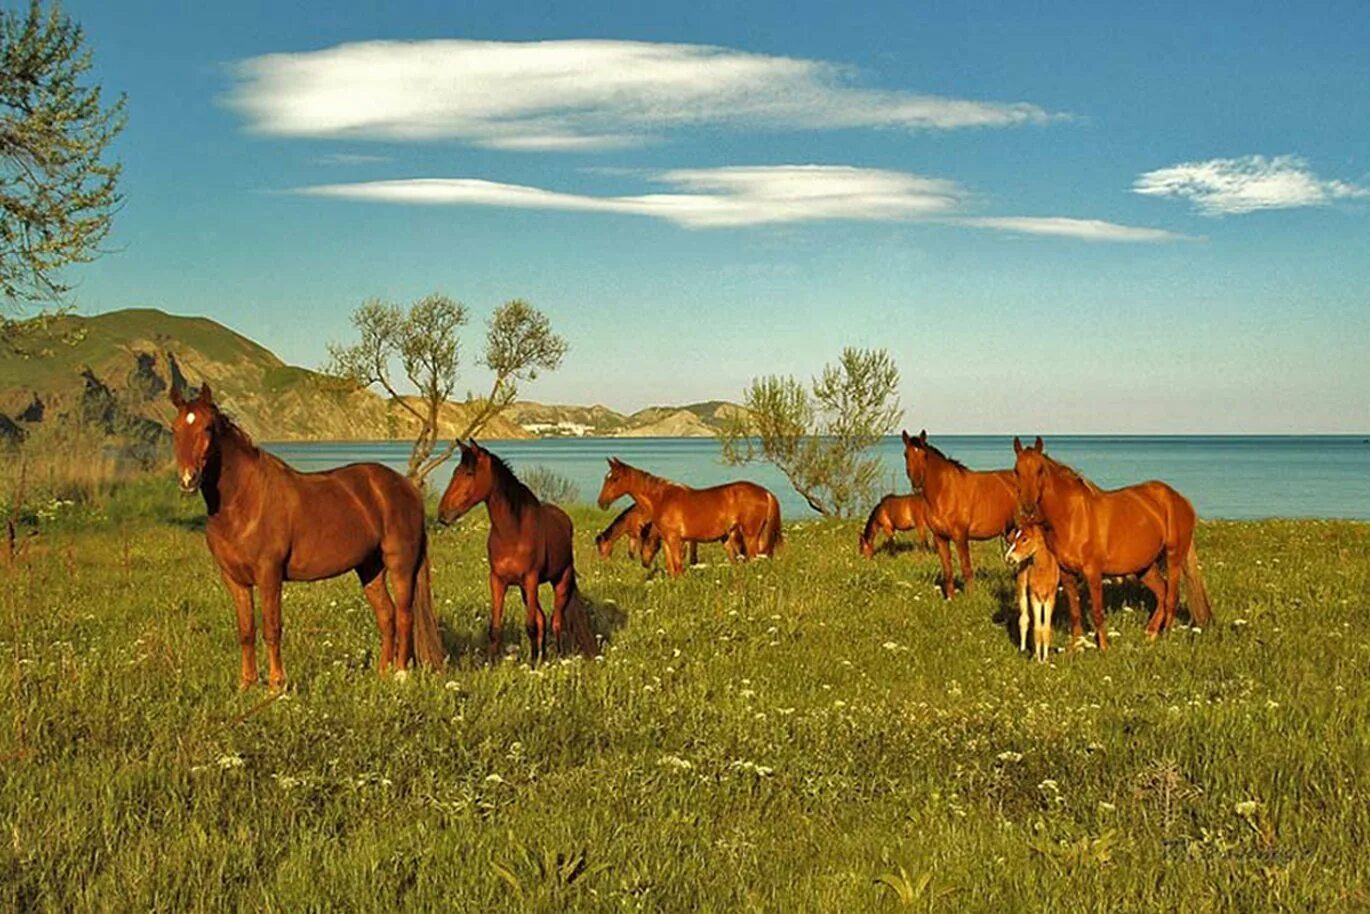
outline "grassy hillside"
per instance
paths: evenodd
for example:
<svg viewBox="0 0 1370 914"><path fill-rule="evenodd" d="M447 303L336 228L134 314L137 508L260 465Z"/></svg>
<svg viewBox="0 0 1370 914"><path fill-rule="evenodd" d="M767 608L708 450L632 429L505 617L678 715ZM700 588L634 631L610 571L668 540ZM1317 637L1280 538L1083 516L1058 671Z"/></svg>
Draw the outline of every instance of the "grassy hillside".
<svg viewBox="0 0 1370 914"><path fill-rule="evenodd" d="M982 589L947 605L935 594L936 559L921 551L861 560L853 523L792 525L780 558L737 568L715 563L673 581L649 576L622 558L594 559L591 538L610 513L574 510L581 581L609 644L601 661L486 666L480 659L488 610L482 511L433 535L436 598L457 664L445 674L378 682L374 623L353 578L287 588L284 655L294 686L280 700L235 692L238 661L230 609L198 530L199 502L175 500L167 479L158 491L128 491L99 516L57 518L0 580L0 909L204 909L802 911L959 910L971 911L1358 910L1370 903L1370 638L1365 625L1370 578L1370 524L1316 522L1204 523L1198 539L1219 622L1146 643L1136 588L1110 588L1113 652L1060 653L1045 667L1021 658L1002 618L1009 582L995 543L976 549ZM523 619L513 605L505 643L519 644Z"/></svg>

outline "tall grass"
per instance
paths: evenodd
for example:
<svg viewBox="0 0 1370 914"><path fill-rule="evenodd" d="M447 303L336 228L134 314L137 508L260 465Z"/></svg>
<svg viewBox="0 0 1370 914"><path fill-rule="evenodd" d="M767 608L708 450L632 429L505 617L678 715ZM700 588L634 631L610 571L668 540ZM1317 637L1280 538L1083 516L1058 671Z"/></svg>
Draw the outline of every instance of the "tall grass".
<svg viewBox="0 0 1370 914"><path fill-rule="evenodd" d="M632 562L597 560L590 539L608 515L575 510L580 577L607 643L602 661L556 660L534 673L515 658L490 667L482 659L488 607L482 514L433 533L435 595L456 661L446 674L378 681L374 622L354 579L288 587L285 602L287 694L239 693L232 612L203 543L198 502L176 500L171 482L117 491L101 511L47 522L20 564L0 574L0 909L327 909L766 911L963 910L1347 910L1370 903L1370 630L1370 525L1326 522L1204 523L1199 543L1219 622L1203 632L1182 628L1147 644L1142 591L1110 588L1115 650L1057 654L1045 667L1016 654L1016 615L994 543L976 550L981 589L948 605L936 595L936 558L917 551L869 560L857 556L855 523L794 524L779 559L730 568L717 547L679 581L646 574ZM519 641L523 622L511 597L506 643Z"/></svg>

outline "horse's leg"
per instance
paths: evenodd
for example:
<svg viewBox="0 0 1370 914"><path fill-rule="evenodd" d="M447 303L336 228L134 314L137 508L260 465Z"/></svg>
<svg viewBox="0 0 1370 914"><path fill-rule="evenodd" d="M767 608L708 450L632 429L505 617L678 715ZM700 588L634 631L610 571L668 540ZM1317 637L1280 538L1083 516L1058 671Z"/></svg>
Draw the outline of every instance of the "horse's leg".
<svg viewBox="0 0 1370 914"><path fill-rule="evenodd" d="M1019 607L1019 620L1020 652L1026 652L1029 623L1029 613L1028 570L1024 568L1016 574L1016 583ZM1034 630L1034 640L1037 634Z"/></svg>
<svg viewBox="0 0 1370 914"><path fill-rule="evenodd" d="M1062 570L1061 576L1062 584L1066 593L1072 625L1072 632L1071 649L1073 650L1083 637L1082 615L1078 582L1078 578L1073 574Z"/></svg>
<svg viewBox="0 0 1370 914"><path fill-rule="evenodd" d="M255 650L256 634L252 587L236 583L221 570L221 577L234 603L238 635L241 653L240 688L244 690L255 684L258 678L257 660Z"/></svg>
<svg viewBox="0 0 1370 914"><path fill-rule="evenodd" d="M378 674L384 676L389 670L394 660L395 608L386 586L384 567L378 562L357 568L357 573L362 582L364 594L373 609L381 642L381 653L378 665Z"/></svg>
<svg viewBox="0 0 1370 914"><path fill-rule="evenodd" d="M285 673L281 657L282 619L281 613L282 573L279 568L269 568L258 576L258 583L261 593L262 615L265 641L268 655L268 683L271 690L281 690L285 684Z"/></svg>
<svg viewBox="0 0 1370 914"><path fill-rule="evenodd" d="M395 607L395 627L397 638L395 657L395 667L399 672L407 671L411 662L414 624L413 605L415 569L406 566L404 562L397 561L387 566L386 578L393 593L393 600Z"/></svg>
<svg viewBox="0 0 1370 914"><path fill-rule="evenodd" d="M574 572L572 567L568 566L554 586L554 603L552 621L552 631L559 658L566 656L567 650L564 642L565 630L565 612L571 596L574 579Z"/></svg>
<svg viewBox="0 0 1370 914"><path fill-rule="evenodd" d="M957 540L958 553L963 575L964 586L967 593L973 592L974 584L974 574L970 552L969 539L967 534L962 534Z"/></svg>
<svg viewBox="0 0 1370 914"><path fill-rule="evenodd" d="M1187 544L1185 549L1167 549L1166 558L1166 566L1165 619L1164 624L1167 629L1173 625L1178 607L1180 585L1184 564L1184 559L1187 549Z"/></svg>
<svg viewBox="0 0 1370 914"><path fill-rule="evenodd" d="M1039 662L1046 662L1049 656L1052 633L1052 619L1057 596L1054 590L1039 603L1037 609L1038 620L1034 635Z"/></svg>
<svg viewBox="0 0 1370 914"><path fill-rule="evenodd" d="M942 567L944 584L943 589L945 598L949 600L956 596L956 591L950 554L950 540L944 538L939 535L934 535L938 554Z"/></svg>
<svg viewBox="0 0 1370 914"><path fill-rule="evenodd" d="M1085 571L1086 582L1089 588L1091 617L1096 636L1097 645L1101 651L1109 648L1105 621L1103 595L1103 578L1102 571L1098 569Z"/></svg>
<svg viewBox="0 0 1370 914"><path fill-rule="evenodd" d="M522 590L526 611L525 627L530 643L531 658L529 667L536 668L542 656L545 637L546 618L538 602L538 575L533 573L524 577L522 584Z"/></svg>
<svg viewBox="0 0 1370 914"><path fill-rule="evenodd" d="M504 605L507 583L492 571L489 577L489 582L492 602L491 607L491 618L488 631L488 656L492 662L500 659L502 655L502 640Z"/></svg>
<svg viewBox="0 0 1370 914"><path fill-rule="evenodd" d="M697 549L698 545L697 541L690 541L688 548L690 566L695 566L699 564Z"/></svg>
<svg viewBox="0 0 1370 914"><path fill-rule="evenodd" d="M666 548L666 561L668 576L677 577L683 573L682 560L682 542L678 535L672 533L663 534L664 544Z"/></svg>
<svg viewBox="0 0 1370 914"><path fill-rule="evenodd" d="M1147 624L1146 633L1148 639L1154 639L1160 632L1166 621L1165 611L1167 582L1157 563L1149 567L1140 577L1140 581L1150 590L1156 601L1155 608Z"/></svg>

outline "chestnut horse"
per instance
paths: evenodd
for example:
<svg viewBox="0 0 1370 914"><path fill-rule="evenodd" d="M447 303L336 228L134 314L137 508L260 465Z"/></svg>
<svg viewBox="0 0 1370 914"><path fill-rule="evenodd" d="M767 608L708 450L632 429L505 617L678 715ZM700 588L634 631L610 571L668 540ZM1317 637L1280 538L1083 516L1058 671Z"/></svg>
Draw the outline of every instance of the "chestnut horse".
<svg viewBox="0 0 1370 914"><path fill-rule="evenodd" d="M920 495L899 495L891 494L883 497L871 512L859 540L859 552L866 557L873 557L876 549L875 538L882 530L886 537L886 546L892 546L895 531L916 530L917 541L924 547L928 546L928 531L926 515L926 504Z"/></svg>
<svg viewBox="0 0 1370 914"><path fill-rule="evenodd" d="M625 535L628 539L628 556L634 559L639 553L645 533L651 535L650 514L644 507L634 502L616 516L609 526L596 536L595 541L599 554L604 558L611 558L615 541Z"/></svg>
<svg viewBox="0 0 1370 914"><path fill-rule="evenodd" d="M280 689L286 681L280 652L282 581L316 581L355 571L375 614L381 638L380 673L408 668L413 648L424 666L441 667L446 661L431 596L423 498L417 488L395 471L375 463L354 464L319 473L301 473L257 447L214 403L210 386L204 383L195 399L187 401L173 384L171 399L178 411L172 427L181 492L202 494L207 510L207 543L235 605L242 663L240 687L248 688L258 679L253 587L259 589L271 689Z"/></svg>
<svg viewBox="0 0 1370 914"><path fill-rule="evenodd" d="M564 636L568 613L572 634L584 654L592 657L597 651L587 612L578 592L573 553L573 525L567 514L556 505L543 504L499 457L472 441L469 445L459 442L462 455L439 505L439 521L450 525L478 504L485 503L490 525L487 543L492 609L489 631L489 650L492 660L501 656L504 601L508 586L520 587L526 611L525 628L530 642L531 666L536 667L545 652L546 617L539 604L539 584L552 583L554 590L552 629L559 653L565 654Z"/></svg>
<svg viewBox="0 0 1370 914"><path fill-rule="evenodd" d="M678 577L683 571L682 547L686 543L725 541L730 559L736 560L740 554L749 557L773 555L783 540L778 499L764 487L748 482L735 482L704 489L696 489L667 480L626 464L616 458L608 458L609 467L597 501L603 510L626 493L651 513L653 528L659 533L666 549L668 574Z"/></svg>
<svg viewBox="0 0 1370 914"><path fill-rule="evenodd" d="M928 442L927 431L923 430L918 438L911 437L906 431L902 433L907 477L916 492L921 492L926 505L927 524L933 535L943 570L944 592L948 600L956 594L950 554L950 543L956 543L966 590L973 589L974 576L969 547L969 541L990 539L1004 535L1013 527L1017 499L1013 470L972 471L959 462L948 457Z"/></svg>
<svg viewBox="0 0 1370 914"><path fill-rule="evenodd" d="M1194 542L1197 513L1187 499L1164 482L1150 481L1114 490L1102 490L1073 469L1047 456L1040 435L1030 448L1014 437L1015 470L1021 515L1029 522L1038 521L1045 525L1047 546L1067 573L1064 580L1075 638L1083 636L1077 583L1072 575L1082 573L1089 588L1092 618L1099 648L1108 648L1103 612L1102 583L1104 575L1137 575L1158 600L1146 630L1152 639L1173 622L1178 602L1178 588L1182 574L1188 586L1188 606L1193 621L1205 626L1213 616Z"/></svg>

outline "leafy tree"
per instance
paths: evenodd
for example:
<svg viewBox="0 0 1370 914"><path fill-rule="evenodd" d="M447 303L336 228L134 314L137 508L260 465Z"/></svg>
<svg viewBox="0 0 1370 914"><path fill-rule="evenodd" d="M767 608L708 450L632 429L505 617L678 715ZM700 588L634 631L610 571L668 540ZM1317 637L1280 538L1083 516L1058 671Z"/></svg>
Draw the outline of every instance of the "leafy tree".
<svg viewBox="0 0 1370 914"><path fill-rule="evenodd" d="M63 13L59 3L45 11L38 0L32 0L26 12L0 9L0 297L8 303L58 298L68 289L57 274L64 266L95 259L121 198L116 188L122 166L104 159L106 149L125 124L125 99L104 106L100 87L83 81L92 64L82 29Z"/></svg>
<svg viewBox="0 0 1370 914"><path fill-rule="evenodd" d="M744 394L745 413L728 421L720 432L724 461L736 466L760 460L775 464L814 510L824 515L851 516L872 500L881 478L881 461L867 453L880 439L897 429L903 413L898 396L899 372L885 349L870 350L846 347L836 364L828 364L807 388L793 377L767 376L754 379Z"/></svg>
<svg viewBox="0 0 1370 914"><path fill-rule="evenodd" d="M485 349L479 361L493 372L492 388L485 397L466 396L470 416L462 431L440 447L442 407L451 400L459 375L461 357L460 330L470 322L467 307L446 296L433 293L407 308L375 299L368 300L353 313L352 320L361 338L351 345L330 344L330 360L325 370L365 387L377 387L417 421L419 428L408 463L408 476L418 484L456 452L458 440L478 435L490 421L516 400L520 382L535 380L540 371L558 368L569 344L553 332L548 317L522 300L510 300L497 308L487 323ZM390 369L396 360L417 396L403 397Z"/></svg>

